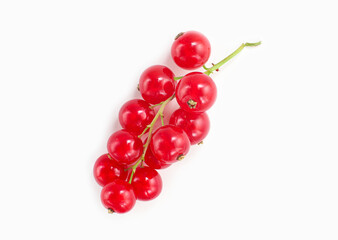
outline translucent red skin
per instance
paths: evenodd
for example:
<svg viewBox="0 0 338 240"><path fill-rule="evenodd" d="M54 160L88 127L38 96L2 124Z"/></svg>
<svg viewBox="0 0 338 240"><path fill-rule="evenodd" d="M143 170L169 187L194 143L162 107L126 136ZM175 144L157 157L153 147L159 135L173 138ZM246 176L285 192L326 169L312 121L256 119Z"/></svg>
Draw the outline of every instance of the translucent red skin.
<svg viewBox="0 0 338 240"><path fill-rule="evenodd" d="M165 100L174 94L175 90L175 86L174 75L172 71L168 67L160 65L155 65L146 69L142 74L139 81L139 89L143 99L147 102L151 104L157 104Z"/></svg>
<svg viewBox="0 0 338 240"><path fill-rule="evenodd" d="M102 154L96 161L94 165L93 171L94 177L96 181L100 186L104 186L116 179L118 179L125 180L127 176L127 173L122 166L118 164L113 160L109 158L108 154Z"/></svg>
<svg viewBox="0 0 338 240"><path fill-rule="evenodd" d="M141 157L143 150L143 144L140 138L124 129L122 129L112 134L109 139L107 145L108 152L112 158L122 165L130 165L134 163Z"/></svg>
<svg viewBox="0 0 338 240"><path fill-rule="evenodd" d="M136 200L136 197L133 188L130 184L125 181L119 179L115 179L114 181L104 186L101 192L101 201L104 206L108 209L112 209L114 212L119 213L123 213L127 212L132 209L135 204Z"/></svg>
<svg viewBox="0 0 338 240"><path fill-rule="evenodd" d="M207 135L209 131L210 127L210 121L208 116L207 113L193 113L185 111L182 109L177 109L171 116L169 123L183 129L187 135L190 141L191 145L194 145L200 143Z"/></svg>
<svg viewBox="0 0 338 240"><path fill-rule="evenodd" d="M174 61L179 67L189 70L192 70L203 66L208 60L210 56L211 48L210 43L206 37L202 34L198 32L194 31L188 31L176 39L172 45L171 50L171 54Z"/></svg>
<svg viewBox="0 0 338 240"><path fill-rule="evenodd" d="M188 112L204 112L211 108L215 101L217 97L217 89L215 84L213 80L207 75L203 73L199 72L194 72L188 74L181 79L176 88L176 99L178 103L182 109ZM189 99L195 101L197 104L195 108L190 108L188 104Z"/></svg>
<svg viewBox="0 0 338 240"><path fill-rule="evenodd" d="M134 99L125 103L121 108L119 112L119 121L122 127L130 132L131 132L137 135L141 134L148 124L150 124L153 119L155 115L155 114L154 110L150 108L150 104L143 100L139 99Z"/></svg>
<svg viewBox="0 0 338 240"><path fill-rule="evenodd" d="M185 156L189 152L190 146L190 142L188 137L184 131L180 128L172 125L166 125L157 129L153 134L152 138L150 142L150 146L153 154L154 154L155 158L167 164L171 164L177 161L181 155Z"/></svg>
<svg viewBox="0 0 338 240"><path fill-rule="evenodd" d="M155 198L161 193L162 187L162 180L160 174L155 170L149 167L145 167L141 168L137 168L132 181L131 186L132 184L137 199L140 200L146 201L151 200Z"/></svg>
<svg viewBox="0 0 338 240"><path fill-rule="evenodd" d="M155 158L155 157L152 152L150 148L148 148L144 158L145 158L145 162L150 168L157 169L164 169L170 166L172 164L167 164Z"/></svg>

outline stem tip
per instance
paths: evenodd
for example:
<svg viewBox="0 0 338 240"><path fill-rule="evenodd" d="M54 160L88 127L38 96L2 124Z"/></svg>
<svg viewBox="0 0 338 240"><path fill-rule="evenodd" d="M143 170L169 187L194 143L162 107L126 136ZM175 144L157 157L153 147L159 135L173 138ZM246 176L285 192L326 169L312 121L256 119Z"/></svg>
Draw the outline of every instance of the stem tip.
<svg viewBox="0 0 338 240"><path fill-rule="evenodd" d="M245 43L245 46L257 46L261 44L261 41L254 43Z"/></svg>
<svg viewBox="0 0 338 240"><path fill-rule="evenodd" d="M184 32L180 32L180 33L176 35L175 40L176 40L184 34Z"/></svg>

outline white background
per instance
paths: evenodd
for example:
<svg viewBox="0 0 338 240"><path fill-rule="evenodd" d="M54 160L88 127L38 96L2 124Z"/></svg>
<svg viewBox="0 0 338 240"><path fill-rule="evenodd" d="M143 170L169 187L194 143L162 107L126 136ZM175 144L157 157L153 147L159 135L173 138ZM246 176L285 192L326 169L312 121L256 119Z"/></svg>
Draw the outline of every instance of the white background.
<svg viewBox="0 0 338 240"><path fill-rule="evenodd" d="M1 0L0 5L0 224L0 239L154 239L270 239L338 239L338 81L337 64L338 46L336 1L267 0L217 1L85 1L81 0L29 1ZM132 211L124 215L109 215L99 201L100 188L93 179L92 168L97 157L106 151L106 142L111 133L119 128L117 116L120 107L125 101L139 96L136 88L140 74L147 67L154 64L166 64L178 75L185 73L175 66L169 55L171 45L176 34L188 30L197 30L205 34L211 42L212 52L209 63L219 61L242 43L263 40L261 46L244 50L218 73L213 76L218 88L218 100L209 113L212 127L204 145L193 147L188 157L161 173L164 183L162 194L152 202L138 202Z"/></svg>

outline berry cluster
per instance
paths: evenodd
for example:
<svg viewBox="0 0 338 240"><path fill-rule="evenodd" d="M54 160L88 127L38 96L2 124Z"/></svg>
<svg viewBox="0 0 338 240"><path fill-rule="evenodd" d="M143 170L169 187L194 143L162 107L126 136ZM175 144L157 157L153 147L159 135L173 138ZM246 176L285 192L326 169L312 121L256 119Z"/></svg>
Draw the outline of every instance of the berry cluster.
<svg viewBox="0 0 338 240"><path fill-rule="evenodd" d="M203 67L205 72L192 72L182 77L176 77L168 67L160 65L151 66L143 72L140 78L138 87L143 99L134 99L127 102L121 107L119 114L119 121L123 129L117 131L110 136L107 145L108 153L104 154L98 158L94 166L94 176L98 184L102 185L101 200L110 213L124 213L132 209L136 202L136 199L145 201L154 199L159 195L162 189L162 178L156 170L166 168L185 157L188 153L191 145L199 144L207 136L210 126L210 122L206 112L215 103L217 92L216 85L209 75L241 51L246 46L256 46L261 43L243 43L237 50L221 61L208 69L205 65L209 58L211 49L208 39L200 33L195 31L189 31L177 35L171 49L171 54L174 61L181 68L191 70ZM163 112L167 104L175 97L180 107L172 114L168 125L164 124ZM155 124L160 117L162 125L155 130Z"/></svg>

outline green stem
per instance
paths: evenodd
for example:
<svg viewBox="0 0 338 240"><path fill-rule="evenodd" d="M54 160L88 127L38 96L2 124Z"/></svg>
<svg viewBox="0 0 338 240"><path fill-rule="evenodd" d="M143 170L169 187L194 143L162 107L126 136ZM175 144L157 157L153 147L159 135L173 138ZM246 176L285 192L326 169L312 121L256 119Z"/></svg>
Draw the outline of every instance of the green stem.
<svg viewBox="0 0 338 240"><path fill-rule="evenodd" d="M179 80L183 78L183 76L178 76L180 77L174 77L175 82L176 81Z"/></svg>
<svg viewBox="0 0 338 240"><path fill-rule="evenodd" d="M132 171L130 176L129 183L131 184L135 171L139 164L143 162L144 161L144 157L148 148L151 139L154 126L159 117L163 115L163 112L166 106L175 96L176 95L173 95L163 102L160 108L150 124L147 127L149 126L149 132L147 140L145 144L144 143L144 147L142 155L138 161L131 167Z"/></svg>
<svg viewBox="0 0 338 240"><path fill-rule="evenodd" d="M151 126L148 125L143 131L140 135L137 136L140 138L146 133L146 132L149 128Z"/></svg>
<svg viewBox="0 0 338 240"><path fill-rule="evenodd" d="M131 184L133 177L133 176L138 165L142 162L143 162L143 158L141 157L131 168L132 170L129 181L129 184Z"/></svg>
<svg viewBox="0 0 338 240"><path fill-rule="evenodd" d="M246 47L257 46L261 44L261 42L258 42L254 43L244 43L232 53L228 56L222 60L220 62L209 68L207 68L203 67L207 70L204 73L208 75L209 75L214 71L218 69L224 64L227 62L239 53Z"/></svg>
<svg viewBox="0 0 338 240"><path fill-rule="evenodd" d="M151 109L155 108L155 107L160 105L164 102L159 102L161 103L155 104L150 106Z"/></svg>
<svg viewBox="0 0 338 240"><path fill-rule="evenodd" d="M161 117L162 126L164 125L163 114L164 109L167 104L176 96L174 95L164 101L156 105L152 105L151 108L153 108L156 106L161 105L161 106L152 121L144 130L139 136L140 138L149 128L149 132L147 140L144 146L143 152L141 157L140 158L130 169L132 169L132 172L130 176L129 183L131 183L135 172L137 167L144 161L144 157L149 146L154 126L159 117ZM204 64L203 67L206 71L204 73L208 75L209 75L214 72L212 71L218 70L221 66L227 62L239 53L246 47L257 46L261 44L261 42L258 42L254 43L244 43L232 53L218 63L209 68L207 68ZM179 80L183 78L183 76L179 76L181 77L174 77L175 81Z"/></svg>
<svg viewBox="0 0 338 240"><path fill-rule="evenodd" d="M161 123L163 127L164 125L164 117L163 112L160 116L161 118Z"/></svg>

